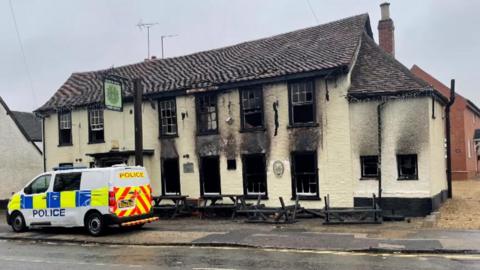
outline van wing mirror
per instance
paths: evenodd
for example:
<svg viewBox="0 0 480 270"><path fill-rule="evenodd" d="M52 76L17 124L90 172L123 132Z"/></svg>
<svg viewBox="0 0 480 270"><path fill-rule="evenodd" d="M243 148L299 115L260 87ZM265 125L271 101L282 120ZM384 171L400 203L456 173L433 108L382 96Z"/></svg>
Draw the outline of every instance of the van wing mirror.
<svg viewBox="0 0 480 270"><path fill-rule="evenodd" d="M27 194L31 194L32 193L32 189L31 186L28 186L24 188L24 193Z"/></svg>

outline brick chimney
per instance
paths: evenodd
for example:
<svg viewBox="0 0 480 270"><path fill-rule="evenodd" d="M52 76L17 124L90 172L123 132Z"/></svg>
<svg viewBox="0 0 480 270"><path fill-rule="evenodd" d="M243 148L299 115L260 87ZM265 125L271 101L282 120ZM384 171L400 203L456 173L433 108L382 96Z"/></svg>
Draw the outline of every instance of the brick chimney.
<svg viewBox="0 0 480 270"><path fill-rule="evenodd" d="M394 26L393 21L390 17L390 11L389 9L390 3L386 2L380 5L381 9L381 19L378 24L379 38L379 46L385 51L395 57L395 47L394 30Z"/></svg>

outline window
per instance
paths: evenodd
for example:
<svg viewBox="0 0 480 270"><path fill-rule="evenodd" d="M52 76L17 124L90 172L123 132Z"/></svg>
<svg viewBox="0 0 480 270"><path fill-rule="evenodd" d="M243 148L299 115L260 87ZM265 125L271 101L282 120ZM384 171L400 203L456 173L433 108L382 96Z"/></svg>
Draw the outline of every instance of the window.
<svg viewBox="0 0 480 270"><path fill-rule="evenodd" d="M89 143L103 143L104 141L104 116L103 109L91 109L88 111L89 119Z"/></svg>
<svg viewBox="0 0 480 270"><path fill-rule="evenodd" d="M42 175L37 178L29 185L24 189L24 193L28 195L31 194L43 193L47 191L50 183L51 175Z"/></svg>
<svg viewBox="0 0 480 270"><path fill-rule="evenodd" d="M399 180L418 180L417 158L417 154L411 154L409 155L397 155L397 161Z"/></svg>
<svg viewBox="0 0 480 270"><path fill-rule="evenodd" d="M72 143L72 127L71 112L63 112L58 114L59 130L59 145L71 145Z"/></svg>
<svg viewBox="0 0 480 270"><path fill-rule="evenodd" d="M236 159L228 159L227 162L227 170L236 170Z"/></svg>
<svg viewBox="0 0 480 270"><path fill-rule="evenodd" d="M200 95L196 97L197 120L198 130L197 130L199 134L204 134L213 133L217 132L218 125L217 124L217 107L216 109L217 96L210 94L208 95Z"/></svg>
<svg viewBox="0 0 480 270"><path fill-rule="evenodd" d="M160 136L172 136L177 135L177 126L176 107L176 103L175 99L170 99L168 100L163 100L159 101L159 105L160 127Z"/></svg>
<svg viewBox="0 0 480 270"><path fill-rule="evenodd" d="M55 177L54 185L53 190L55 192L68 191L72 191L79 190L80 188L81 173L79 172L77 173L67 173L57 174Z"/></svg>
<svg viewBox="0 0 480 270"><path fill-rule="evenodd" d="M300 199L319 199L318 183L317 156L316 152L292 152L292 189L293 197L299 196Z"/></svg>
<svg viewBox="0 0 480 270"><path fill-rule="evenodd" d="M164 195L177 195L181 194L180 185L179 158L173 158L171 159L162 159L162 168L161 166L162 172L162 185L163 191L162 189Z"/></svg>
<svg viewBox="0 0 480 270"><path fill-rule="evenodd" d="M315 123L315 109L314 86L314 82L311 80L304 81L294 82L289 83L289 90L290 124L294 126L294 125L298 125Z"/></svg>
<svg viewBox="0 0 480 270"><path fill-rule="evenodd" d="M244 89L240 90L241 102L241 110L242 128L245 130L258 129L263 128L263 105L262 90L260 86Z"/></svg>
<svg viewBox="0 0 480 270"><path fill-rule="evenodd" d="M471 150L472 149L471 142L469 139L467 145L468 158L471 158L472 157Z"/></svg>
<svg viewBox="0 0 480 270"><path fill-rule="evenodd" d="M267 194L266 170L265 161L265 154L252 154L250 155L244 155L242 159L243 163L244 192L247 198L252 198L256 199L260 195L265 198Z"/></svg>
<svg viewBox="0 0 480 270"><path fill-rule="evenodd" d="M378 178L378 156L362 156L360 157L361 161L361 175L362 179L365 179Z"/></svg>

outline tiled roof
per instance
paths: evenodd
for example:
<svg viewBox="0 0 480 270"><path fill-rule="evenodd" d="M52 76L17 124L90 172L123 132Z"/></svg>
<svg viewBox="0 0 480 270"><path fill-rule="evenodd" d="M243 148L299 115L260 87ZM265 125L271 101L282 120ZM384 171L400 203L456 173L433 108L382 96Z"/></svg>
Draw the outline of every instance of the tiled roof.
<svg viewBox="0 0 480 270"><path fill-rule="evenodd" d="M147 61L135 64L115 68L116 74L127 78L141 77L144 83L144 94L151 94L174 90L205 88L214 88L221 85L238 82L283 76L292 74L317 71L351 65L360 39L364 32L371 34L368 13L324 24L271 37L243 43L228 47L177 57ZM102 76L103 71L74 73L69 78L46 104L36 110L41 112L68 107L82 106L102 101ZM128 97L132 93L125 93Z"/></svg>
<svg viewBox="0 0 480 270"><path fill-rule="evenodd" d="M402 64L390 55L384 51L367 35L363 35L358 57L352 72L351 87L348 94L353 97L357 97L380 94L395 94L399 93L406 94L420 92L433 89L429 85L416 77Z"/></svg>
<svg viewBox="0 0 480 270"><path fill-rule="evenodd" d="M42 141L42 130L41 123L40 119L36 117L33 113L27 112L12 111L13 114L19 123L28 135L32 141Z"/></svg>
<svg viewBox="0 0 480 270"><path fill-rule="evenodd" d="M424 81L430 85L438 91L443 95L448 98L450 97L450 88L448 87L428 73L416 65L413 65L411 69L410 69L413 74Z"/></svg>

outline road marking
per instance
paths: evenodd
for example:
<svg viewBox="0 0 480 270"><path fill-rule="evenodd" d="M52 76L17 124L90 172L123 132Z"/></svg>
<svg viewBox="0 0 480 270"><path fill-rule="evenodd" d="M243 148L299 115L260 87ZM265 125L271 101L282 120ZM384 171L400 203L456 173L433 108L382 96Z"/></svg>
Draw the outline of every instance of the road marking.
<svg viewBox="0 0 480 270"><path fill-rule="evenodd" d="M98 263L90 263L84 262L68 261L54 260L56 261L50 260L44 260L31 258L23 257L1 256L0 257L0 261L10 261L19 262L34 263L55 264L63 264L90 265L102 266L113 267L122 267L124 268L125 266L133 268L144 267L141 265L128 265L120 264Z"/></svg>
<svg viewBox="0 0 480 270"><path fill-rule="evenodd" d="M192 268L192 270L236 270L238 269L228 268Z"/></svg>

